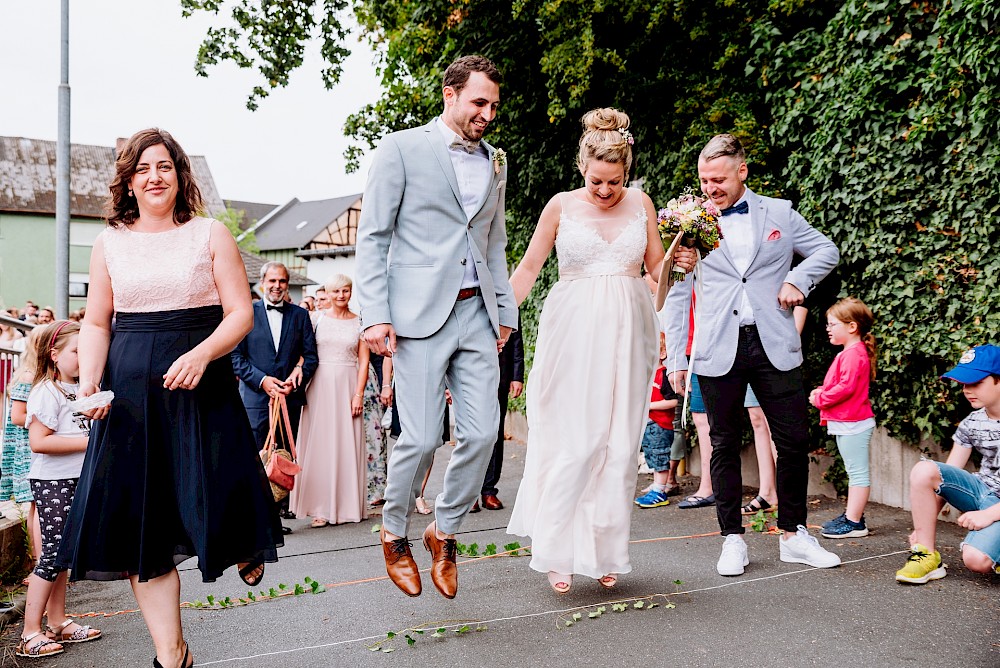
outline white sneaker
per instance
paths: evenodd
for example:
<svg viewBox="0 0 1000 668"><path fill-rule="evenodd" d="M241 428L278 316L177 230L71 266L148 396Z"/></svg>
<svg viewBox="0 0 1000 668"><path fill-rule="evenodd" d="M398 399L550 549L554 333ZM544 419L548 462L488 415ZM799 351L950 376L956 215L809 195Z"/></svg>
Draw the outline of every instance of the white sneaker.
<svg viewBox="0 0 1000 668"><path fill-rule="evenodd" d="M717 571L720 575L727 576L736 576L744 574L744 569L749 563L747 552L747 545L740 534L730 534L726 536L722 552L717 564Z"/></svg>
<svg viewBox="0 0 1000 668"><path fill-rule="evenodd" d="M831 568L841 565L841 560L839 556L823 548L819 543L816 538L810 535L804 526L798 525L796 533L787 539L779 538L780 554L780 560L784 562L805 564L817 568Z"/></svg>

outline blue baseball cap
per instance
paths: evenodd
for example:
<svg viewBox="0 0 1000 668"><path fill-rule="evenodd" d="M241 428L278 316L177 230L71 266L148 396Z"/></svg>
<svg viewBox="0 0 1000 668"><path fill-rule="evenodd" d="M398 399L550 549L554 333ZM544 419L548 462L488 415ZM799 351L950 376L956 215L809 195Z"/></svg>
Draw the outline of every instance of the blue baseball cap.
<svg viewBox="0 0 1000 668"><path fill-rule="evenodd" d="M993 345L985 345L972 348L963 353L957 366L941 376L964 384L976 383L991 375L1000 375L1000 347Z"/></svg>

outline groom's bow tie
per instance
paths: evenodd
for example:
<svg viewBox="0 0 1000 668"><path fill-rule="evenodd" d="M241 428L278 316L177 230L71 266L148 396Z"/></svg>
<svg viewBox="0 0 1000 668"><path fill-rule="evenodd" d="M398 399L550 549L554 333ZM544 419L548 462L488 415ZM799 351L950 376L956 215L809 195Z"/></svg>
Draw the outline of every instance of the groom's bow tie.
<svg viewBox="0 0 1000 668"><path fill-rule="evenodd" d="M725 216L735 214L747 214L749 211L749 205L747 201L744 201L736 205L722 210L720 215Z"/></svg>
<svg viewBox="0 0 1000 668"><path fill-rule="evenodd" d="M473 154L479 151L480 146L480 142L478 141L467 140L460 137L456 136L448 147L450 148L463 150L470 154Z"/></svg>
<svg viewBox="0 0 1000 668"><path fill-rule="evenodd" d="M283 313L285 309L285 304L283 303L276 305L271 304L267 302L266 307L266 311L275 310L279 312L279 313Z"/></svg>

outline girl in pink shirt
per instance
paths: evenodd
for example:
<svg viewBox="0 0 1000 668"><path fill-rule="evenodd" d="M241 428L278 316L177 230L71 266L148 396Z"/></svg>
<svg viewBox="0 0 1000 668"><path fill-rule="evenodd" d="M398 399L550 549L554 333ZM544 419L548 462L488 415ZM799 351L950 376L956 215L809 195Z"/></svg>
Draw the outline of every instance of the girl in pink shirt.
<svg viewBox="0 0 1000 668"><path fill-rule="evenodd" d="M827 333L832 344L842 346L843 350L835 358L821 386L810 392L809 402L820 409L821 423L835 439L849 478L849 486L846 512L823 525L821 534L827 538L863 537L868 534L863 513L869 497L870 487L869 462L869 444L876 424L869 397L869 383L875 376L876 345L871 330L874 319L873 313L863 302L855 298L846 298L835 303L827 312Z"/></svg>

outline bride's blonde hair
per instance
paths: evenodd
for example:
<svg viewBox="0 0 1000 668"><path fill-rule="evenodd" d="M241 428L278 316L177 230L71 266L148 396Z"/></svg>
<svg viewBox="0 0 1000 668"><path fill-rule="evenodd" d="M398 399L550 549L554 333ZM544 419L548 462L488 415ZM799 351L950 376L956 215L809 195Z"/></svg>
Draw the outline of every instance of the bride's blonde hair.
<svg viewBox="0 0 1000 668"><path fill-rule="evenodd" d="M625 179L629 176L632 160L632 136L627 130L631 122L628 115L613 108L599 108L586 113L581 120L585 130L580 140L578 159L578 167L582 175L585 173L588 165L593 159L624 165Z"/></svg>

